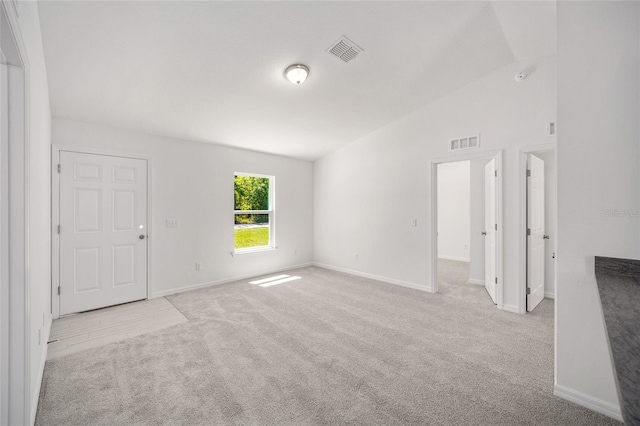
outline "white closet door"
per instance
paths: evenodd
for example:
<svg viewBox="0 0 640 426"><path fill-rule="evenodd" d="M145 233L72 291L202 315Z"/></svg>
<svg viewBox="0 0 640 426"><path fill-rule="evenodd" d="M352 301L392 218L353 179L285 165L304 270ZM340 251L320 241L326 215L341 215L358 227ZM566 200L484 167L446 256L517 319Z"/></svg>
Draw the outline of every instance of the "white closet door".
<svg viewBox="0 0 640 426"><path fill-rule="evenodd" d="M496 189L496 175L495 159L491 159L485 166L485 287L494 304L496 303L497 284L496 280L496 213L495 209Z"/></svg>
<svg viewBox="0 0 640 426"><path fill-rule="evenodd" d="M527 284L528 288L527 303L527 310L532 311L544 298L545 276L545 165L543 160L531 154L530 159L530 175L528 179L528 189L527 193L528 199L528 216L527 220L529 232L527 244Z"/></svg>

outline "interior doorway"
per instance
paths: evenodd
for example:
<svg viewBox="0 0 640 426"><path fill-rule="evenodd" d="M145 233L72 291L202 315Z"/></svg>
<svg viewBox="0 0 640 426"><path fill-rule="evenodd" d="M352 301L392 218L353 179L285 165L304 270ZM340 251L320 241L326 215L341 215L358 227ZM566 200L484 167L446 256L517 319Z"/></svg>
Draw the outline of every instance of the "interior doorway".
<svg viewBox="0 0 640 426"><path fill-rule="evenodd" d="M29 155L30 149L27 129L29 105L27 96L28 90L28 69L15 15L7 10L7 3L1 2L0 7L0 58L0 118L0 248L0 424L32 424L35 417L35 409L31 406L33 391L32 385L31 350L33 340L32 318L29 311L30 301L28 217L29 213Z"/></svg>
<svg viewBox="0 0 640 426"><path fill-rule="evenodd" d="M502 309L502 203L501 152L490 154L479 154L462 157L450 158L432 162L432 287L435 292L447 293L454 289L464 292L470 289L477 291L484 286L487 303L493 303Z"/></svg>
<svg viewBox="0 0 640 426"><path fill-rule="evenodd" d="M61 316L146 299L148 295L149 223L148 159L98 152L89 152L67 148L53 147L53 219L55 224L53 232L53 280L52 303L54 320Z"/></svg>
<svg viewBox="0 0 640 426"><path fill-rule="evenodd" d="M531 149L523 153L523 160L526 170L523 175L525 193L523 218L524 225L522 231L524 242L525 261L524 288L524 302L527 312L533 311L545 298L554 299L556 284L555 261L556 253L557 203L556 162L554 147Z"/></svg>

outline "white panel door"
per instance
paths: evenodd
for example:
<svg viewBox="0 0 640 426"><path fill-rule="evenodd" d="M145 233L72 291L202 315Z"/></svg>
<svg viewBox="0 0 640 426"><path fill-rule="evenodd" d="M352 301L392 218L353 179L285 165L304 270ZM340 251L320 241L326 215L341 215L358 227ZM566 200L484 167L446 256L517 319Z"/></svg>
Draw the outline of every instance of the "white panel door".
<svg viewBox="0 0 640 426"><path fill-rule="evenodd" d="M527 222L528 226L527 255L527 285L528 289L527 300L527 310L532 311L544 298L545 272L545 168L544 161L534 155L530 155L529 165L530 175L528 179L527 202Z"/></svg>
<svg viewBox="0 0 640 426"><path fill-rule="evenodd" d="M90 310L147 298L147 161L138 159L60 151L60 315Z"/></svg>
<svg viewBox="0 0 640 426"><path fill-rule="evenodd" d="M495 159L491 159L485 166L485 287L494 304L496 303L497 284L496 281L496 213L495 209L496 191L496 175Z"/></svg>

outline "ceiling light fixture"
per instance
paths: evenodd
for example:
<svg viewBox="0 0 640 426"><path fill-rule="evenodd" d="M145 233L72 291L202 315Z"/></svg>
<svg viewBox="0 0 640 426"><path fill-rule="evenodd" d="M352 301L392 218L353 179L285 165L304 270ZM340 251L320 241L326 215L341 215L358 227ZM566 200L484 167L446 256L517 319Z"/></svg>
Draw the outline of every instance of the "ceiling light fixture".
<svg viewBox="0 0 640 426"><path fill-rule="evenodd" d="M294 84L299 85L305 81L309 73L309 69L307 66L300 64L295 64L288 67L287 68L284 73L285 78Z"/></svg>

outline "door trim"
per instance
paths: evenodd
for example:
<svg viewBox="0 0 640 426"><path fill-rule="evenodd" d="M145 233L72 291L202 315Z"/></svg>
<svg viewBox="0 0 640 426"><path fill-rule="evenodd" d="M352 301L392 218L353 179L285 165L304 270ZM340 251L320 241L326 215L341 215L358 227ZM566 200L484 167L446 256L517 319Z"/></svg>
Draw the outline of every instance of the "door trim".
<svg viewBox="0 0 640 426"><path fill-rule="evenodd" d="M88 154L100 155L133 159L146 160L147 164L147 231L148 239L152 238L153 231L152 216L152 157L144 155L80 147L72 147L60 145L52 145L52 165L51 169L52 177L52 210L51 215L52 221L51 225L52 253L52 282L51 293L52 297L51 304L53 319L58 319L60 316L60 298L56 290L60 284L60 237L56 230L60 222L60 181L57 166L60 162L60 151ZM147 239L147 281L146 285L147 295L146 299L149 299L153 293L152 284L152 245Z"/></svg>
<svg viewBox="0 0 640 426"><path fill-rule="evenodd" d="M44 361L35 373L39 378L34 390L31 385L32 327L31 314L30 247L29 211L30 207L30 66L26 48L21 33L15 6L3 0L0 4L0 18L3 28L0 49L6 60L7 68L8 121L7 160L4 164L8 168L7 207L6 215L11 223L6 238L8 242L7 280L0 285L0 303L4 304L1 310L2 319L7 322L0 338L0 375L3 379L0 388L0 422L12 424L34 424L38 399L40 379L43 371ZM45 345L42 357L47 357Z"/></svg>
<svg viewBox="0 0 640 426"><path fill-rule="evenodd" d="M545 144L535 145L522 148L519 151L518 171L519 181L519 204L520 208L519 219L519 251L520 265L518 269L518 274L519 284L517 289L518 297L518 313L524 314L527 312L526 299L527 273L527 237L526 233L527 225L527 178L526 173L528 166L528 156L533 153L540 152L547 152L551 151L556 152L556 143ZM557 158L556 160L556 174L557 172ZM557 285L557 275L555 280Z"/></svg>
<svg viewBox="0 0 640 426"><path fill-rule="evenodd" d="M438 227L437 218L437 165L439 164L485 158L490 159L492 158L496 160L496 169L497 173L496 186L496 218L498 227L496 235L496 274L498 281L496 292L496 303L498 309L504 309L503 294L504 288L503 281L503 177L502 150L494 150L461 155L451 156L430 160L430 175L431 181L430 190L431 194L430 199L430 214L431 222L430 231L431 235L430 242L431 253L430 257L431 277L431 292L438 293L438 282L437 261L438 257L437 248L437 231Z"/></svg>

